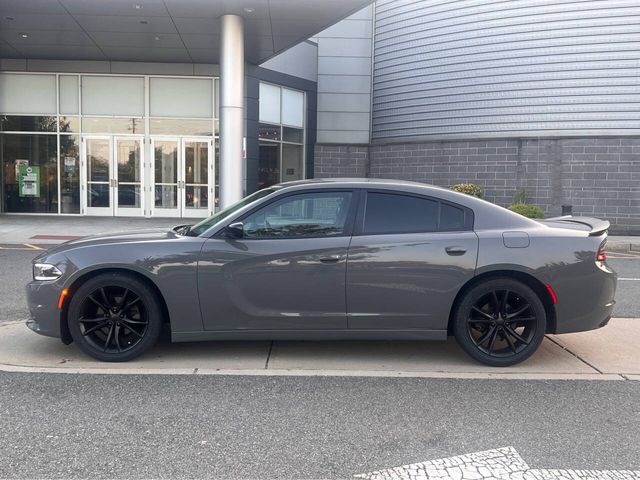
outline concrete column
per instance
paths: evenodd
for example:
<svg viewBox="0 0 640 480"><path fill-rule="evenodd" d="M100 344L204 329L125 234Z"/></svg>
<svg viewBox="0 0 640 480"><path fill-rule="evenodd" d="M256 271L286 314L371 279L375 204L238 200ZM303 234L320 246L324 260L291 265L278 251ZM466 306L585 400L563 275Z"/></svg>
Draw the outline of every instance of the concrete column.
<svg viewBox="0 0 640 480"><path fill-rule="evenodd" d="M223 15L221 19L220 76L220 197L221 208L225 208L241 199L243 195L243 173L244 169L242 156L243 136L245 75L244 66L244 21L242 17L237 15Z"/></svg>

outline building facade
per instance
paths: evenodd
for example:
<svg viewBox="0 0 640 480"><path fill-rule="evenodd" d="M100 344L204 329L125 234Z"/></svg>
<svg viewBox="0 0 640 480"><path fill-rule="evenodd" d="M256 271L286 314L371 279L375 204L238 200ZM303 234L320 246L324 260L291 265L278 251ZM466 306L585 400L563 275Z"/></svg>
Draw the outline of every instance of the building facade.
<svg viewBox="0 0 640 480"><path fill-rule="evenodd" d="M366 0L328 0L321 5L314 0L254 0L223 2L203 2L195 0L142 0L134 2L111 2L8 0L0 2L0 212L11 214L55 214L120 216L205 217L266 185L313 176L313 160L316 137L317 74L313 73L317 67L317 47L305 40L371 2ZM306 44L312 51L300 64L287 62L289 48ZM287 67L279 70L259 67L268 59Z"/></svg>
<svg viewBox="0 0 640 480"><path fill-rule="evenodd" d="M13 70L0 73L0 104L3 108L0 118L0 155L2 159L2 205L4 213L73 214L119 216L204 217L220 208L220 141L219 74L215 65L197 65L202 75L164 75L144 73L126 74L111 71L87 73L83 62L74 62L74 66L85 73L59 73L59 61L47 62L48 72L40 65L37 72ZM246 104L243 132L242 176L246 194L273 183L306 177L313 157L315 138L305 127L315 127L315 83L250 65L246 75ZM127 62L126 68L145 73L146 65ZM36 174L28 185L23 179L28 168Z"/></svg>
<svg viewBox="0 0 640 480"><path fill-rule="evenodd" d="M614 233L640 233L640 81L638 63L640 4L623 0L608 0L588 2L532 0L492 1L378 0L375 4L373 20L370 138L342 142L318 141L315 157L315 176L364 176L401 178L447 186L463 182L477 183L484 188L486 199L507 206L518 191L525 190L531 202L540 205L548 216L561 215L562 205L571 205L574 214L610 219ZM339 114L352 125L361 125L361 119L343 109ZM319 97L324 94L319 79Z"/></svg>
<svg viewBox="0 0 640 480"><path fill-rule="evenodd" d="M552 217L569 206L575 214L607 218L615 233L640 233L640 81L638 70L640 4L623 0L509 0L420 0L334 1L291 0L211 3L171 0L142 2L127 6L102 4L89 8L85 2L58 0L65 10L9 0L0 7L0 151L2 167L2 212L201 217L245 194L280 181L312 177L379 177L409 179L444 186L465 182L481 184L488 200L507 206L520 191Z"/></svg>

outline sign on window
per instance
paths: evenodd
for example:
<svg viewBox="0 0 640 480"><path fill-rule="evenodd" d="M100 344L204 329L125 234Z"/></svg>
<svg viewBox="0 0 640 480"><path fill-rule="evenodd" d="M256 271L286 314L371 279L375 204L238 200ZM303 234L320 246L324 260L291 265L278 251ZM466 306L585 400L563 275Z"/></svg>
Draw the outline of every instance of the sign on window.
<svg viewBox="0 0 640 480"><path fill-rule="evenodd" d="M39 196L40 188L40 167L36 166L29 166L22 163L19 167L19 197L35 197Z"/></svg>

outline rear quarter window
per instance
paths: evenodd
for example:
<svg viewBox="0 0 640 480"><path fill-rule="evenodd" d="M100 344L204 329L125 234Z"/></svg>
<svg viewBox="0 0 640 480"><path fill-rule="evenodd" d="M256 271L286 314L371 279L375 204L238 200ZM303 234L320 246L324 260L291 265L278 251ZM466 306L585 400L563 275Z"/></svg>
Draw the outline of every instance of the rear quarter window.
<svg viewBox="0 0 640 480"><path fill-rule="evenodd" d="M448 231L465 230L465 211L461 208L445 203L441 203L440 218L439 231Z"/></svg>
<svg viewBox="0 0 640 480"><path fill-rule="evenodd" d="M392 194L369 192L367 198L363 230L365 234L398 233L436 231L438 222L438 201L398 194Z"/></svg>
<svg viewBox="0 0 640 480"><path fill-rule="evenodd" d="M367 192L367 196L362 229L362 234L382 234L472 230L472 212L466 208L435 199L399 193Z"/></svg>

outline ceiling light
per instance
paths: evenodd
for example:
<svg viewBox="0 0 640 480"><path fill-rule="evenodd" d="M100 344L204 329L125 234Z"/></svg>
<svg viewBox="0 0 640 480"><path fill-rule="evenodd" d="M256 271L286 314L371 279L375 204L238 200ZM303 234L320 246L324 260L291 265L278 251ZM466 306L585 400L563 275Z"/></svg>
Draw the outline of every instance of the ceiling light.
<svg viewBox="0 0 640 480"><path fill-rule="evenodd" d="M160 37L159 36L155 36L154 39L155 41L159 41L160 39Z"/></svg>
<svg viewBox="0 0 640 480"><path fill-rule="evenodd" d="M254 8L250 7L245 7L243 8L244 12L248 13L252 13L256 10Z"/></svg>
<svg viewBox="0 0 640 480"><path fill-rule="evenodd" d="M20 33L20 36L23 38L28 38L29 35L26 33Z"/></svg>
<svg viewBox="0 0 640 480"><path fill-rule="evenodd" d="M144 7L140 4L134 4L134 8L137 10L139 10L143 8Z"/></svg>

